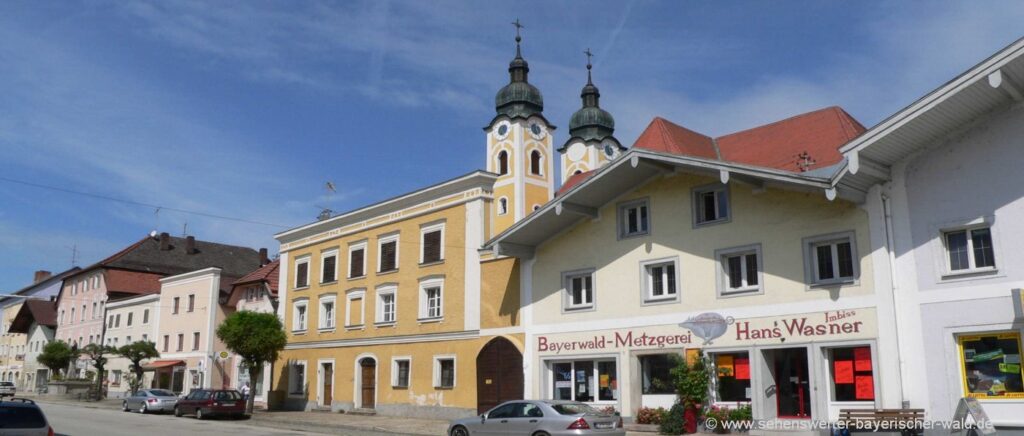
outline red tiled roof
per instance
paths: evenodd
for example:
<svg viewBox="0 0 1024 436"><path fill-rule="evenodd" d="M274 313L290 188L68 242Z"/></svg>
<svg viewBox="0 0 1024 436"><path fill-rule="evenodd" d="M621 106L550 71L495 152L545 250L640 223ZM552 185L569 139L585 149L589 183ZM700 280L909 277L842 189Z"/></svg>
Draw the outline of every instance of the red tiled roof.
<svg viewBox="0 0 1024 436"><path fill-rule="evenodd" d="M108 269L105 276L107 291L110 292L132 294L142 294L159 293L161 285L159 279L164 276L160 274L114 269Z"/></svg>
<svg viewBox="0 0 1024 436"><path fill-rule="evenodd" d="M575 174L565 181L559 189L555 195L558 196L566 192L573 187L581 183L595 174L596 170L591 170L583 173Z"/></svg>
<svg viewBox="0 0 1024 436"><path fill-rule="evenodd" d="M843 160L838 148L866 131L861 124L840 107L830 107L799 115L780 121L712 139L674 124L661 118L655 118L633 146L652 151L715 159L796 172L811 170L833 165ZM802 166L800 157L805 151L809 157L810 165Z"/></svg>
<svg viewBox="0 0 1024 436"><path fill-rule="evenodd" d="M236 287L240 285L262 282L266 282L273 296L277 296L279 276L279 260L275 260L246 275L231 284Z"/></svg>

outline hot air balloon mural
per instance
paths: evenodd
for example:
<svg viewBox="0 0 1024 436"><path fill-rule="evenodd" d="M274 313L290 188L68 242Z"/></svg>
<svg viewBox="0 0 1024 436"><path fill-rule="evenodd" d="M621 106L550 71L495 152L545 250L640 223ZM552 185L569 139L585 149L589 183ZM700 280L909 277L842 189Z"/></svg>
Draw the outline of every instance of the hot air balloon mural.
<svg viewBox="0 0 1024 436"><path fill-rule="evenodd" d="M729 325L733 324L736 320L732 317L724 317L717 313L708 312L691 317L679 325L692 331L695 336L704 340L703 345L711 345L713 340L723 335L726 331Z"/></svg>

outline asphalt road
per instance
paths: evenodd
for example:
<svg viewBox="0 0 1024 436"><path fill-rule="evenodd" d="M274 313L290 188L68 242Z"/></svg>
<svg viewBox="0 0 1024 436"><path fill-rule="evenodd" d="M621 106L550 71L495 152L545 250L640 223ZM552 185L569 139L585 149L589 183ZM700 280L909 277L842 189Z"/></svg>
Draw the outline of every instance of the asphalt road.
<svg viewBox="0 0 1024 436"><path fill-rule="evenodd" d="M248 436L267 435L310 435L314 433L290 430L281 430L248 424L248 421L214 420L200 420L190 417L175 418L172 414L160 415L142 415L135 413L126 413L119 410L98 409L50 403L38 402L57 435L90 436L136 436L140 435L151 436L166 436L190 434L244 435Z"/></svg>

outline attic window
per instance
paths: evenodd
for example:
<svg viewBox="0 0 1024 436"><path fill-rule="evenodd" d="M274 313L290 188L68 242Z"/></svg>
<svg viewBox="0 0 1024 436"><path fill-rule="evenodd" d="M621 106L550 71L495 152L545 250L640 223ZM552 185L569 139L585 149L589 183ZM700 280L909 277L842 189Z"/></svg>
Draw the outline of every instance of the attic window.
<svg viewBox="0 0 1024 436"><path fill-rule="evenodd" d="M723 222L727 222L730 218L729 196L726 186L719 185L719 186L700 188L694 190L694 196L695 225L702 225Z"/></svg>

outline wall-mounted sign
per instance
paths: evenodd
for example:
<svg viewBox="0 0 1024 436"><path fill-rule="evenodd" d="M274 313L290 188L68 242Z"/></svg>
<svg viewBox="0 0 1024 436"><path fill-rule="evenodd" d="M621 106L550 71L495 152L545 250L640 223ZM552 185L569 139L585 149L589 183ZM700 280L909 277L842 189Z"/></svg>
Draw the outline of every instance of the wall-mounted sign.
<svg viewBox="0 0 1024 436"><path fill-rule="evenodd" d="M706 313L694 316L679 324L580 332L542 334L535 337L535 350L542 355L584 354L669 348L697 348L791 343L843 339L870 339L878 336L875 308L860 308L848 310L830 311L769 317L739 318L713 313ZM870 349L866 348L856 354L853 361L854 369L870 365Z"/></svg>

